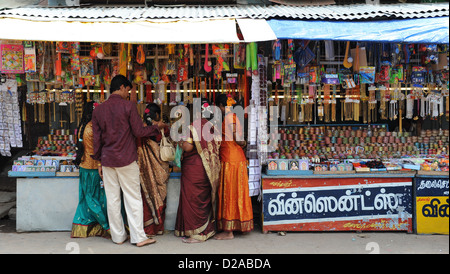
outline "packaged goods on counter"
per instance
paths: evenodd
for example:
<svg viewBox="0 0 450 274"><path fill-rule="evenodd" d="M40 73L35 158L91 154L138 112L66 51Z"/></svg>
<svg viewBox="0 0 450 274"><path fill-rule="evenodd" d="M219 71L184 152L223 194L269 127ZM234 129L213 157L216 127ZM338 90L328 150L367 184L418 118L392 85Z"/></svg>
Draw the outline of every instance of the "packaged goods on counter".
<svg viewBox="0 0 450 274"><path fill-rule="evenodd" d="M33 156L24 156L20 157L16 160L14 160L11 170L8 175L11 177L24 177L43 176L47 177L58 176L78 176L79 169L73 162L73 157L47 156L43 156L35 155Z"/></svg>

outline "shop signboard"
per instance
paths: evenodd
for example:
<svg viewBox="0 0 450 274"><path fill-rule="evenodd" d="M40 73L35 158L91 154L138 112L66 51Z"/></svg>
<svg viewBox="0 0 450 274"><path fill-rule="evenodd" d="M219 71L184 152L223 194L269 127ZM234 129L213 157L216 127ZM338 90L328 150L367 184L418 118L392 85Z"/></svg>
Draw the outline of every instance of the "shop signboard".
<svg viewBox="0 0 450 274"><path fill-rule="evenodd" d="M430 176L426 177L421 177L417 176L415 180L415 202L416 216L415 221L417 234L449 234L449 177L434 177Z"/></svg>
<svg viewBox="0 0 450 274"><path fill-rule="evenodd" d="M413 229L412 222L412 177L386 178L358 178L354 177L342 178L278 178L274 176L270 177L266 176L263 180L263 231L407 231L412 233Z"/></svg>

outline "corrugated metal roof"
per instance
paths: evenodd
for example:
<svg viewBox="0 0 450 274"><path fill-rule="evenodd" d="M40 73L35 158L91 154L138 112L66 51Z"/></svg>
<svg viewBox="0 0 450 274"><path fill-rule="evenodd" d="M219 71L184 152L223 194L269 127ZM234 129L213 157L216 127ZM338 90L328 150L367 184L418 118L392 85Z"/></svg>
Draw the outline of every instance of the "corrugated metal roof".
<svg viewBox="0 0 450 274"><path fill-rule="evenodd" d="M210 6L161 6L141 7L111 6L51 8L47 7L25 7L0 10L0 17L9 17L30 19L59 20L106 20L111 21L120 20L179 19L202 18L222 18L226 17L241 18L253 18L264 19L277 18L331 20L356 20L420 18L449 16L449 3L413 4L400 4L368 5L364 4L346 5L302 6L274 5L263 6L257 5L232 5Z"/></svg>

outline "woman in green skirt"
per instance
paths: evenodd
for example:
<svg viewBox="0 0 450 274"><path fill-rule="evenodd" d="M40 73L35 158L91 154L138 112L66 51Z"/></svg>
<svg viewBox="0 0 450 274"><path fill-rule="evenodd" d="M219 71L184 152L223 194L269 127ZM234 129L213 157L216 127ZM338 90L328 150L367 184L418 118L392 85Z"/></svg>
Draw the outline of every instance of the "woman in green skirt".
<svg viewBox="0 0 450 274"><path fill-rule="evenodd" d="M102 180L99 173L100 162L94 160L89 156L93 154L93 134L91 118L92 118L92 112L97 103L91 102L85 104L81 121L77 131L77 155L74 163L79 166L79 200L76 212L73 221L71 236L73 238L83 238L93 236L98 236L109 237L109 227L107 215L106 200L105 192L102 184Z"/></svg>

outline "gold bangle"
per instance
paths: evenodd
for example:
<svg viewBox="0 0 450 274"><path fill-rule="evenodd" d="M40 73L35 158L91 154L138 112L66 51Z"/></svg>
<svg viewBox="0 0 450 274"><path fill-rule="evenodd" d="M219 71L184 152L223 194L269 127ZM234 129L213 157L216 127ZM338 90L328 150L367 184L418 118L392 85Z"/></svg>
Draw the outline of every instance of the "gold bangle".
<svg viewBox="0 0 450 274"><path fill-rule="evenodd" d="M101 167L101 164L97 164L98 167Z"/></svg>

